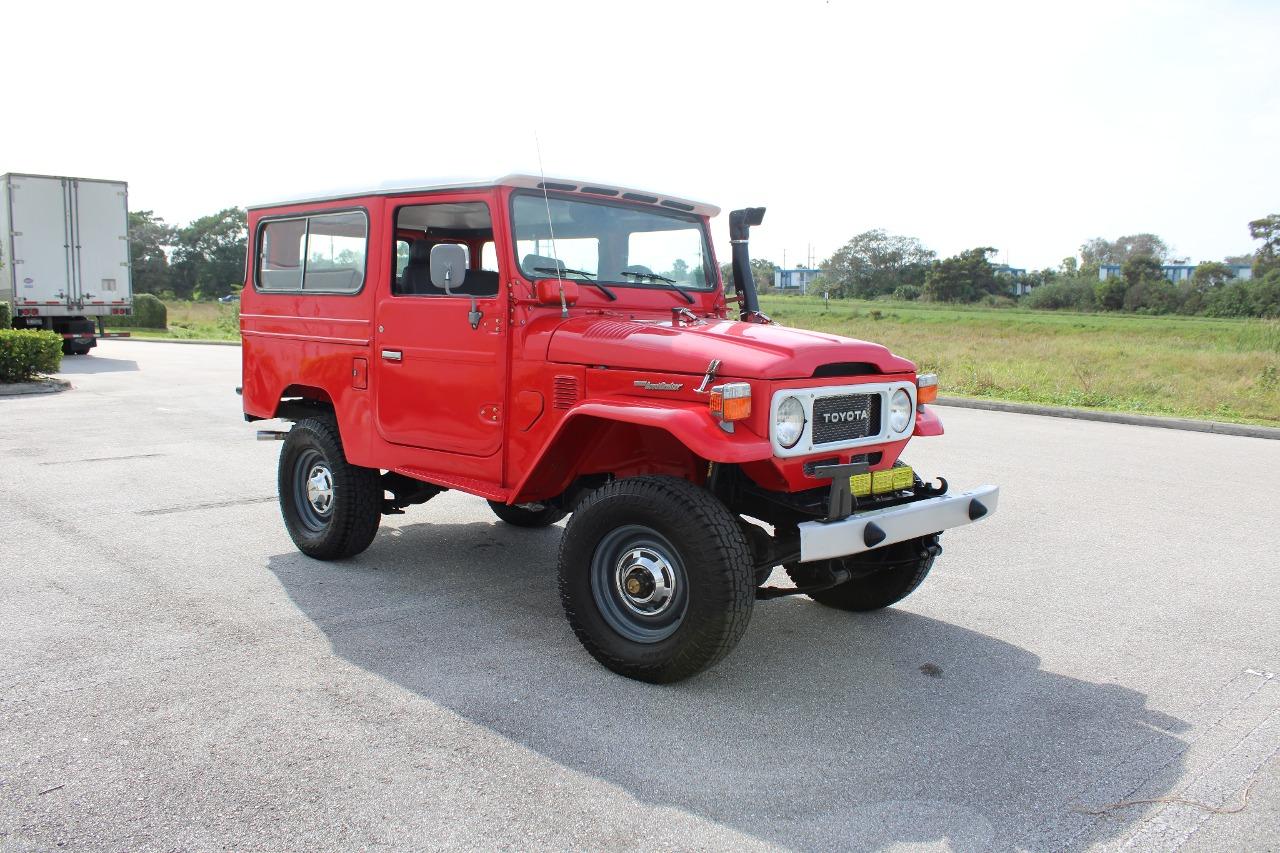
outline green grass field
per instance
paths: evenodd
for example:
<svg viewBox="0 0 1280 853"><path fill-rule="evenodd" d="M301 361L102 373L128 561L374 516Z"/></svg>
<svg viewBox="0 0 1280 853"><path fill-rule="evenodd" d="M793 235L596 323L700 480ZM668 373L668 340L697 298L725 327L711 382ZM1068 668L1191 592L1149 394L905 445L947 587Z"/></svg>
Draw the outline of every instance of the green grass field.
<svg viewBox="0 0 1280 853"><path fill-rule="evenodd" d="M764 296L762 310L783 324L878 342L916 362L920 370L939 373L942 394L1280 426L1280 321L1077 313L948 306L913 303L833 301L827 311L819 298ZM237 306L203 302L167 302L169 330L130 330L137 336L216 340L238 340Z"/></svg>
<svg viewBox="0 0 1280 853"><path fill-rule="evenodd" d="M761 298L762 310L783 324L875 341L916 362L920 370L938 372L942 394L1280 426L1280 321L1079 313L977 308L910 303L835 301L825 311L820 298L766 296Z"/></svg>
<svg viewBox="0 0 1280 853"><path fill-rule="evenodd" d="M107 327L114 330L129 331L131 336L176 339L211 340L239 340L238 319L238 304L223 304L215 302L181 301L166 301L168 330L137 328L119 322L107 321Z"/></svg>

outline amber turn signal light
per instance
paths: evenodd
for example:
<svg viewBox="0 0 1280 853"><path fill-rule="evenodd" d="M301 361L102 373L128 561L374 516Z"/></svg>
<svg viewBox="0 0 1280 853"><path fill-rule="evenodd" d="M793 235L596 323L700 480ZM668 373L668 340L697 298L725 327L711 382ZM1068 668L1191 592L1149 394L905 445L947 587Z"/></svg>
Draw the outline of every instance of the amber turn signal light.
<svg viewBox="0 0 1280 853"><path fill-rule="evenodd" d="M923 404L935 401L937 397L938 383L938 379L936 374L922 374L917 376L917 404Z"/></svg>
<svg viewBox="0 0 1280 853"><path fill-rule="evenodd" d="M736 421L745 419L751 415L751 387L749 383L729 383L722 385L715 386L711 389L710 402L710 410L712 415L720 421Z"/></svg>

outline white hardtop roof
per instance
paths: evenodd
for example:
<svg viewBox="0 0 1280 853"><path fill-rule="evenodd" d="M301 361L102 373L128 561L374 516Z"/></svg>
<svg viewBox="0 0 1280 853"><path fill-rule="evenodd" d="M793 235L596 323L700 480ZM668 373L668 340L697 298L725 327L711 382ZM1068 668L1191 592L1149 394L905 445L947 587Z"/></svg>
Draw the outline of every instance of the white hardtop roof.
<svg viewBox="0 0 1280 853"><path fill-rule="evenodd" d="M415 179L387 181L372 187L357 187L307 194L276 201L249 205L248 210L376 195L395 195L422 192L484 188L502 186L536 189L576 193L595 198L613 198L650 204L670 209L711 217L720 213L720 208L714 205L665 194L623 187L606 183L517 173L498 177L454 177L430 179Z"/></svg>

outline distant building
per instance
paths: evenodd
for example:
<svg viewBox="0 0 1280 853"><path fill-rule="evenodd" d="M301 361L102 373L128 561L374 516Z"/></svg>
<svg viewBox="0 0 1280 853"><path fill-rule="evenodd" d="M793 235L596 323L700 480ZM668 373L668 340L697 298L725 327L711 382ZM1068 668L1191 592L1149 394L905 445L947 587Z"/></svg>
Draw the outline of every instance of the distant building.
<svg viewBox="0 0 1280 853"><path fill-rule="evenodd" d="M1023 268L1015 268L1005 264L992 264L995 274L1010 277L1011 281L1011 289L1012 295L1017 296L1025 295L1031 291L1032 286L1025 278L1027 270Z"/></svg>
<svg viewBox="0 0 1280 853"><path fill-rule="evenodd" d="M775 269L774 280L774 287L779 290L797 291L802 294L807 293L810 286L817 277L821 274L821 270L808 268L795 268L793 269Z"/></svg>
<svg viewBox="0 0 1280 853"><path fill-rule="evenodd" d="M1161 266L1165 277L1173 283L1177 283L1191 279L1197 266L1196 264L1166 264ZM1236 279L1246 280L1252 278L1252 270L1249 264L1226 264ZM1099 279L1103 280L1122 275L1122 266L1118 264L1106 264L1099 267Z"/></svg>

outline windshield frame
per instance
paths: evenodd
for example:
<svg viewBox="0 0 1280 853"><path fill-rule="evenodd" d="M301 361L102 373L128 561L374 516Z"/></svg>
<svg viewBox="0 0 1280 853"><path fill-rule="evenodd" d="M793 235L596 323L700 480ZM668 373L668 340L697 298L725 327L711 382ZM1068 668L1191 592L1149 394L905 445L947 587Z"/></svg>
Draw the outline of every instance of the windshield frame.
<svg viewBox="0 0 1280 853"><path fill-rule="evenodd" d="M639 203L622 201L580 193L547 190L545 195L548 199L619 208L631 211L638 211L691 224L699 231L702 247L702 262L704 281L703 285L694 285L628 278L593 278L586 281L603 283L609 287L629 288L645 290L676 290L687 293L703 294L715 292L719 284L718 269L714 269L715 257L711 250L709 227L704 217L696 214ZM507 204L510 233L510 242L515 270L524 278L532 280L555 279L553 275L527 273L522 266L518 247L517 226L514 207L517 199L526 196L543 201L544 191L520 188L511 192ZM565 274L564 281L585 281L572 274Z"/></svg>

